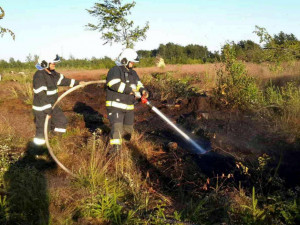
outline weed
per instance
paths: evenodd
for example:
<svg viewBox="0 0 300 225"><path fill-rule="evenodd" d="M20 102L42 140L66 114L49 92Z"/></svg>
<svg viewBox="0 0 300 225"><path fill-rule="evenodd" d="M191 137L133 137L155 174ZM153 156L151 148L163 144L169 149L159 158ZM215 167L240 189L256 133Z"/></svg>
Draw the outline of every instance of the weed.
<svg viewBox="0 0 300 225"><path fill-rule="evenodd" d="M192 199L186 204L185 208L182 213L182 219L197 223L198 224L218 224L227 220L228 214L227 216L228 199L220 194L215 193L211 193L201 198L201 197L196 199Z"/></svg>
<svg viewBox="0 0 300 225"><path fill-rule="evenodd" d="M11 224L29 224L33 223L38 224L47 224L48 219L49 215L48 208L48 195L46 191L47 187L45 179L41 173L34 168L15 164L11 166L5 175L5 186L7 190L10 194L7 199L7 203L9 207L9 220Z"/></svg>
<svg viewBox="0 0 300 225"><path fill-rule="evenodd" d="M16 162L19 158L19 154L13 152L12 150L18 146L23 144L23 140L20 139L9 133L7 134L3 134L0 129L0 138L1 142L0 147L0 187L3 186L4 182L4 176L7 171L8 171L11 164ZM9 132L9 129L5 130Z"/></svg>
<svg viewBox="0 0 300 225"><path fill-rule="evenodd" d="M217 72L218 77L218 81L217 86L214 90L214 95L217 104L221 104L217 102L222 102L224 106L233 109L238 109L245 110L253 107L259 103L261 93L256 83L254 78L249 76L245 67L242 63L236 60L236 54L234 49L231 45L227 44L224 48L224 58L225 70L221 69Z"/></svg>
<svg viewBox="0 0 300 225"><path fill-rule="evenodd" d="M33 93L32 84L30 83L25 83L21 86L15 87L10 88L11 93L12 97L16 99L20 98L24 103L28 105L32 105L33 101Z"/></svg>
<svg viewBox="0 0 300 225"><path fill-rule="evenodd" d="M33 74L32 71L25 71L27 72L22 72L22 74L5 74L3 77L3 81L12 81L17 82L21 84L31 83L32 81L32 75L29 74Z"/></svg>
<svg viewBox="0 0 300 225"><path fill-rule="evenodd" d="M150 221L148 221L152 224L158 224L156 225L162 224L160 225L166 224L165 206L166 205L160 202L160 203L157 205L156 210L153 215L152 213L150 216Z"/></svg>
<svg viewBox="0 0 300 225"><path fill-rule="evenodd" d="M299 118L300 112L300 89L298 85L294 82L289 82L285 85L281 87L277 87L270 82L265 90L264 99L264 105L265 109L268 109L267 112L272 120L275 120L277 124L281 124L281 127L289 133L295 133L296 135L300 135L300 129L299 125L300 117Z"/></svg>
<svg viewBox="0 0 300 225"><path fill-rule="evenodd" d="M3 146L1 143L0 148L0 186L4 185L3 184L3 177L5 173L8 169L10 164L10 162L7 156L8 152L9 150L10 152L10 148L9 146L4 144Z"/></svg>
<svg viewBox="0 0 300 225"><path fill-rule="evenodd" d="M108 181L108 179L105 179L101 189L100 186L98 189L91 193L91 197L87 198L84 203L79 209L81 216L85 217L100 218L113 223L114 224L123 224L124 218L127 218L126 214L123 210L123 206L119 204L118 200L123 196L123 193L113 185L113 183ZM132 212L130 212L130 217L132 216Z"/></svg>
<svg viewBox="0 0 300 225"><path fill-rule="evenodd" d="M179 98L180 97L187 98L193 96L195 96L197 92L197 88L195 87L191 87L191 84L193 80L194 79L190 77L186 77L182 79L174 79L172 75L172 73L156 73L152 74L152 78L151 76L144 76L143 80L146 86L158 93L159 93L159 99L162 101Z"/></svg>
<svg viewBox="0 0 300 225"><path fill-rule="evenodd" d="M264 210L260 209L259 209L257 205L258 201L255 196L255 187L253 187L252 194L252 206L242 205L242 208L246 209L244 217L244 222L246 222L248 224L264 224L264 221L266 217L266 213Z"/></svg>
<svg viewBox="0 0 300 225"><path fill-rule="evenodd" d="M7 201L7 197L5 196L2 197L0 194L0 223L2 224L6 224L8 220L9 216L9 209Z"/></svg>

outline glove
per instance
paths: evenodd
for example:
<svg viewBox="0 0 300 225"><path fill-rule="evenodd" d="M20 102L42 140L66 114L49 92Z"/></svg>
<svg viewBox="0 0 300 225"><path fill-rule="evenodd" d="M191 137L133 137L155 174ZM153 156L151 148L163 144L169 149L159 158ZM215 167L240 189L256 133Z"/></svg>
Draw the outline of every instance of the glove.
<svg viewBox="0 0 300 225"><path fill-rule="evenodd" d="M143 97L148 98L149 96L149 92L145 90L143 90L142 93Z"/></svg>
<svg viewBox="0 0 300 225"><path fill-rule="evenodd" d="M129 86L132 88L132 92L134 95L136 99L140 99L141 97L141 93L140 92L135 89L137 89L136 85L133 84Z"/></svg>
<svg viewBox="0 0 300 225"><path fill-rule="evenodd" d="M140 92L137 91L135 92L134 93L136 99L140 99L142 97Z"/></svg>

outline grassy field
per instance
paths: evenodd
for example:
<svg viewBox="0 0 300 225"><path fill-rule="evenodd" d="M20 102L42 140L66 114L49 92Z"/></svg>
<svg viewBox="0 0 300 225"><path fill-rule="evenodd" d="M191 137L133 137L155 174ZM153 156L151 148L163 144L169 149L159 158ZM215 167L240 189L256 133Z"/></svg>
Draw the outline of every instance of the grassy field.
<svg viewBox="0 0 300 225"><path fill-rule="evenodd" d="M140 68L136 69L146 87L150 90L152 102L174 122L191 134L196 141L209 149L205 155L199 155L190 151L190 147L144 105L136 104L135 132L131 141L123 144L122 152L115 158L107 157L109 125L104 105L105 95L103 87L95 85L88 86L67 96L60 105L69 121L67 133L60 137L51 135L50 143L58 159L75 174L75 178L67 175L52 161L46 149L37 153L30 143L35 131L31 109L32 97L32 76L35 71L24 71L24 74L12 74L4 72L0 87L0 224L300 224L300 218L300 115L300 62L284 65L284 71L272 72L267 64L247 64L229 59L221 64L187 65L167 65L164 69L156 68ZM85 80L94 80L105 79L107 70L86 70L76 71L62 70L58 66L57 70L68 77ZM60 93L67 89L61 87Z"/></svg>

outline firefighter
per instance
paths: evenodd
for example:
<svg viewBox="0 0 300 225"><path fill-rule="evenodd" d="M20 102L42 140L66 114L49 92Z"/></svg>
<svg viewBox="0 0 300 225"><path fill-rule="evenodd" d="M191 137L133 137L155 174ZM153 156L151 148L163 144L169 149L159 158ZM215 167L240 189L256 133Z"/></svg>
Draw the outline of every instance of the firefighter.
<svg viewBox="0 0 300 225"><path fill-rule="evenodd" d="M53 104L55 103L58 97L58 86L67 86L71 87L75 86L79 84L84 84L84 81L78 81L73 79L65 78L63 74L56 72L55 69L56 64L60 62L60 58L58 55L50 57L44 56L39 57L39 61L36 65L37 70L33 77L33 91L34 93L33 106L32 106L35 119L36 130L36 134L32 142L37 146L41 146L45 144L44 131L44 126L46 115L51 115L51 118L49 124L52 129L54 129L54 132L62 133L66 132L67 119L60 108L56 106L52 111Z"/></svg>
<svg viewBox="0 0 300 225"><path fill-rule="evenodd" d="M111 149L110 153L118 152L121 148L123 134L125 140L130 140L133 129L134 117L134 103L137 98L141 98L141 94L147 98L149 94L147 90L144 87L137 74L135 70L133 70L134 63L139 62L138 54L132 49L126 49L119 55L119 61L116 66L115 66L109 70L106 81L106 105L108 117L111 125L110 142Z"/></svg>

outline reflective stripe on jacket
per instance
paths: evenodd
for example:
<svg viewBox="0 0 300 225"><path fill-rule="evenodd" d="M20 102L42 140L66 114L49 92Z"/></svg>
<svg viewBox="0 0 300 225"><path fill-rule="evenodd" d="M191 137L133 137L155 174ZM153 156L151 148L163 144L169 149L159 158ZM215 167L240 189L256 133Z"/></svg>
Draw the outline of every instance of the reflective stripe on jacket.
<svg viewBox="0 0 300 225"><path fill-rule="evenodd" d="M134 105L135 99L134 95L130 94L132 91L132 89L135 89L141 93L145 89L137 74L135 70L128 70L123 66L115 66L109 70L106 81L106 107L113 107L128 110L134 110Z"/></svg>
<svg viewBox="0 0 300 225"><path fill-rule="evenodd" d="M68 86L72 87L79 84L79 81L77 81L73 79L65 78L64 75L57 72L53 70L50 75L46 70L39 70L34 74L33 79L33 90L34 94L33 105L33 110L40 111L44 111L48 109L51 109L52 106L56 101L58 97L58 86Z"/></svg>

